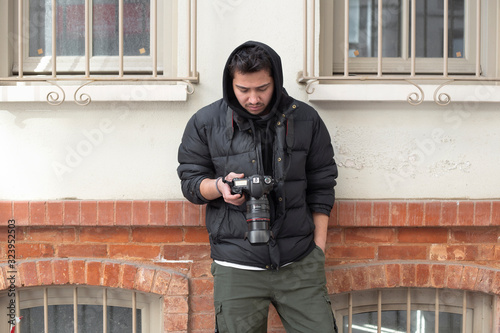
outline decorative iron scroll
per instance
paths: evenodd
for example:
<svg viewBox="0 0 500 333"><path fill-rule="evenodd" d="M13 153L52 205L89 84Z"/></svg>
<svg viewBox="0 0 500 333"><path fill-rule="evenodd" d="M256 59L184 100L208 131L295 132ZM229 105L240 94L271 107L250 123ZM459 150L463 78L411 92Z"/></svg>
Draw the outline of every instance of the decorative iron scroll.
<svg viewBox="0 0 500 333"><path fill-rule="evenodd" d="M4 78L0 77L0 82L22 82L43 83L47 83L57 88L48 93L46 97L46 102L51 105L56 106L61 105L66 99L66 92L61 82L76 81L85 81L78 86L74 93L74 101L77 105L84 106L91 104L92 98L88 92L79 92L86 86L96 82L109 82L113 84L118 84L121 82L163 82L180 83L186 86L186 94L191 95L195 92L194 83L198 83L198 77L174 78L151 77L141 78L128 77L110 78L82 78L78 77L68 78L49 77L45 78L41 77L27 77L27 76L20 78L12 77Z"/></svg>
<svg viewBox="0 0 500 333"><path fill-rule="evenodd" d="M415 92L410 93L407 98L408 103L412 105L416 106L420 104L424 101L424 92L420 86L413 82L408 80L404 80L407 82L415 86L419 91L419 93Z"/></svg>
<svg viewBox="0 0 500 333"><path fill-rule="evenodd" d="M56 83L49 81L45 81L56 87L61 91L61 95L56 91L52 91L48 93L46 99L48 104L55 106L62 104L64 102L66 95L64 89Z"/></svg>
<svg viewBox="0 0 500 333"><path fill-rule="evenodd" d="M332 76L328 77L316 76L302 76L302 72L299 72L297 82L305 85L305 91L309 94L314 93L315 89L313 85L323 82L327 83L356 82L394 82L404 83L413 85L418 90L410 93L406 99L408 103L415 106L419 105L425 100L425 96L422 84L416 82L435 82L440 85L433 92L433 102L440 106L448 106L452 101L450 94L441 90L448 85L460 82L469 82L477 84L485 84L488 82L496 84L500 82L500 78L492 77L494 78L472 76L448 77L438 76L406 77L384 76L380 77L376 76Z"/></svg>
<svg viewBox="0 0 500 333"><path fill-rule="evenodd" d="M311 79L306 81L306 86L305 90L308 94L312 94L314 91L315 90L312 85L319 81L316 79Z"/></svg>
<svg viewBox="0 0 500 333"><path fill-rule="evenodd" d="M83 84L77 88L74 94L74 99L75 103L81 106L85 106L89 104L91 101L91 96L87 93L82 93L78 96L77 96L80 89L81 89L85 86L94 82L95 81L90 81L88 82Z"/></svg>
<svg viewBox="0 0 500 333"><path fill-rule="evenodd" d="M441 106L445 106L451 103L451 97L446 93L441 93L438 95L439 90L446 85L447 85L454 82L453 80L449 81L448 81L440 85L434 92L434 102L437 104Z"/></svg>

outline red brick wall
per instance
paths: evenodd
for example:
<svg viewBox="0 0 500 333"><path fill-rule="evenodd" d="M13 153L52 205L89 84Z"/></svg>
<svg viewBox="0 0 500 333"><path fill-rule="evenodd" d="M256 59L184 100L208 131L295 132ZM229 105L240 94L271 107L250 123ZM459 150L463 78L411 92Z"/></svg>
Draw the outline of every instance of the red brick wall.
<svg viewBox="0 0 500 333"><path fill-rule="evenodd" d="M2 201L0 205L0 253L2 257L0 276L0 290L6 289L7 221L14 218L16 222L16 253L18 264L17 287L41 285L81 284L117 287L164 294L164 310L165 332L213 332L212 285L208 239L204 224L204 206L196 206L184 201L86 201L12 202ZM378 288L409 286L448 288L474 290L496 295L500 300L500 201L358 201L344 200L337 202L332 212L327 249L328 287L331 293ZM279 321L272 309L270 323L274 332L282 332ZM500 333L500 324L496 321L496 331ZM496 318L500 317L500 310L497 306Z"/></svg>

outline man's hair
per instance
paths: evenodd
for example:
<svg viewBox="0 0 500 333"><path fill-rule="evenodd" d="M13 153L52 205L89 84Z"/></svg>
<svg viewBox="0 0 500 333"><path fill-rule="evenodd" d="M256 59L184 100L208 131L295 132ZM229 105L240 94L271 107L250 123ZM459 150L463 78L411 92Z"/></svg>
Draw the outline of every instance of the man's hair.
<svg viewBox="0 0 500 333"><path fill-rule="evenodd" d="M237 51L232 57L228 65L230 74L233 79L236 72L244 74L257 72L261 70L267 70L271 76L273 76L272 65L270 56L268 54L262 47L256 45L254 46L250 46L244 47Z"/></svg>

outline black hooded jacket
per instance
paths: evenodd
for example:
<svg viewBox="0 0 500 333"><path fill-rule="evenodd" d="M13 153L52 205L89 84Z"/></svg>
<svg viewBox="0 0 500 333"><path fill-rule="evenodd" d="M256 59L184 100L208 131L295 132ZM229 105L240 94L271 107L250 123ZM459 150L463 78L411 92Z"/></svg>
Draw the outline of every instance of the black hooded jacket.
<svg viewBox="0 0 500 333"><path fill-rule="evenodd" d="M330 137L326 127L316 111L308 105L290 97L283 88L283 75L280 57L273 49L262 43L249 41L236 48L230 56L224 70L223 79L223 98L199 110L188 122L178 151L178 174L181 180L183 195L194 204L206 204L206 223L211 246L211 255L213 259L262 268L275 269L285 264L302 259L314 249L314 223L312 217L313 211L329 215L335 200L334 189L337 171ZM245 215L247 205L237 206L226 203L222 197L211 201L206 200L200 193L200 184L203 179L225 177L229 172L244 173L246 177L258 174L263 175L267 170L276 182L270 196L272 237L268 244L253 245L244 239L247 226ZM250 114L239 103L234 93L228 64L233 54L243 47L257 44L269 54L273 68L274 89L270 112L263 117ZM270 160L267 168L263 166L266 160Z"/></svg>

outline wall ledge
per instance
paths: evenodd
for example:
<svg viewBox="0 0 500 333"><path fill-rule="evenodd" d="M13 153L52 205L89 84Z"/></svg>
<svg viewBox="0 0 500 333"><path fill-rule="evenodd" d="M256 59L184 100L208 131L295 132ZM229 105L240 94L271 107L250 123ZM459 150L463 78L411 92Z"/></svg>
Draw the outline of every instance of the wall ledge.
<svg viewBox="0 0 500 333"><path fill-rule="evenodd" d="M387 83L335 83L330 84L326 83L314 83L308 89L313 92L308 95L308 101L313 102L344 101L359 102L408 102L411 104L420 104L420 102L434 102L439 105L447 105L447 99L452 103L460 102L463 103L488 103L500 102L500 86L492 85L491 83L481 82L477 84L449 84L442 86L438 84L427 84L415 85L408 82L391 84ZM410 102L409 98L413 99L416 102Z"/></svg>
<svg viewBox="0 0 500 333"><path fill-rule="evenodd" d="M9 219L15 219L17 226L143 226L147 227L172 226L205 227L205 205L196 205L184 200L66 200L44 201L16 201L0 200L0 223L6 226ZM329 223L329 228L342 227L500 227L500 200L337 200L331 212Z"/></svg>
<svg viewBox="0 0 500 333"><path fill-rule="evenodd" d="M333 294L362 290L385 288L410 287L425 287L459 289L469 290L500 295L500 270L497 268L464 263L448 262L444 263L434 262L423 262L401 261L396 263L378 263L362 265L341 265L327 268L328 291Z"/></svg>
<svg viewBox="0 0 500 333"><path fill-rule="evenodd" d="M80 105L86 105L91 102L111 102L116 101L139 102L178 101L186 101L188 93L186 85L180 84L102 84L74 85L65 84L60 86L59 85L43 84L39 83L32 85L0 86L0 102L45 102L54 105L58 105L64 102L73 102Z"/></svg>

